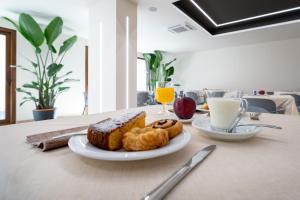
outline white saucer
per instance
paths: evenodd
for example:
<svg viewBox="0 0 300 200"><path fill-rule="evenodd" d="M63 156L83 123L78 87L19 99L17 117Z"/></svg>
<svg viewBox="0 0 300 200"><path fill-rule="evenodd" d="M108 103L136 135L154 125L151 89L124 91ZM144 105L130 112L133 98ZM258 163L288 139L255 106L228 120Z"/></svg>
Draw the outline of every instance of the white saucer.
<svg viewBox="0 0 300 200"><path fill-rule="evenodd" d="M183 123L192 123L193 120L195 120L195 116L191 117L193 118L187 119L183 119L177 118L177 120Z"/></svg>
<svg viewBox="0 0 300 200"><path fill-rule="evenodd" d="M94 159L102 160L119 161L124 161L141 160L158 157L170 154L175 152L185 147L188 143L192 135L184 129L183 132L171 140L170 140L169 144L163 147L157 149L145 151L133 152L128 152L123 150L115 151L102 150L94 146L89 143L86 136L72 136L68 143L69 147L73 152L82 156Z"/></svg>
<svg viewBox="0 0 300 200"><path fill-rule="evenodd" d="M205 113L209 113L210 111L208 109L204 109L203 106L204 105L198 105L196 109Z"/></svg>
<svg viewBox="0 0 300 200"><path fill-rule="evenodd" d="M203 117L199 117L192 122L192 126L202 131L200 133L211 138L220 140L229 141L236 141L245 140L253 137L262 130L261 129L261 128L253 126L245 126L237 127L235 131L236 132L230 133L224 132L217 130L211 128L210 121L209 117L207 117L201 116Z"/></svg>

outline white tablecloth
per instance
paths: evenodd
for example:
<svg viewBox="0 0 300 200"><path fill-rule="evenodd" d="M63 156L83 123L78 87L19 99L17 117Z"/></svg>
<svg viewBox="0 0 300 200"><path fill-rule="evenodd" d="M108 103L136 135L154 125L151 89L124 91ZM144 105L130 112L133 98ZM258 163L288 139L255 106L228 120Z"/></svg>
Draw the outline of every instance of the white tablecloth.
<svg viewBox="0 0 300 200"><path fill-rule="evenodd" d="M277 91L276 90L275 95L280 95L289 94L293 94L300 95L300 92L295 92L297 91L291 92L281 91Z"/></svg>
<svg viewBox="0 0 300 200"><path fill-rule="evenodd" d="M0 200L16 199L29 200L96 200L137 200L150 191L168 177L188 160L193 155L208 144L216 144L217 148L201 165L197 167L167 196L166 200L197 200L201 199L208 200L296 200L300 199L300 118L288 115L262 114L260 123L275 124L283 127L283 130L265 129L254 138L243 142L226 142L213 140L201 135L199 131L187 124L183 127L192 134L191 140L185 148L174 154L154 159L128 162L113 162L94 160L76 155L67 148L63 148L47 152L42 152L25 143L25 136L46 131L50 131L93 123L105 118L115 116L128 111L123 111L79 117L70 117L47 121L26 123L0 127ZM147 111L147 123L157 119L157 113L161 106L154 106L150 107L140 108Z"/></svg>
<svg viewBox="0 0 300 200"><path fill-rule="evenodd" d="M274 101L277 107L278 108L282 108L285 110L285 114L290 115L299 115L298 110L296 105L295 100L292 96L288 95L278 95L274 94L276 95L264 95L260 96L260 95L255 96L251 95L245 95L242 97L247 98L255 98L268 99Z"/></svg>

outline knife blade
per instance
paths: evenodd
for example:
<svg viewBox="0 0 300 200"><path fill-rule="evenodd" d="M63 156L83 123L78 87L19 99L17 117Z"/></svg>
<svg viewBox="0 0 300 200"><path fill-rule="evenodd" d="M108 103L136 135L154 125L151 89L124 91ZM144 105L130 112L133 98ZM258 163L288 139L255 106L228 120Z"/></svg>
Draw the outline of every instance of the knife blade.
<svg viewBox="0 0 300 200"><path fill-rule="evenodd" d="M160 200L164 198L184 177L196 166L202 162L209 154L215 150L216 146L217 145L209 145L198 152L186 163L178 170L174 173L157 187L154 189L144 197L143 196L142 200Z"/></svg>

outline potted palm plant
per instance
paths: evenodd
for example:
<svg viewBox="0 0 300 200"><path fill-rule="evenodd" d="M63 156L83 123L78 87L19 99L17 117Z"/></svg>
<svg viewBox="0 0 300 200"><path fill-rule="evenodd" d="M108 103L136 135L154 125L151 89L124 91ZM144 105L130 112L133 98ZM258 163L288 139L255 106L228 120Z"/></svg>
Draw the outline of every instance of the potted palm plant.
<svg viewBox="0 0 300 200"><path fill-rule="evenodd" d="M72 71L62 74L61 71L64 66L62 62L64 57L77 40L77 36L75 35L65 40L58 51L54 45L55 40L61 35L63 26L63 21L61 17L55 17L43 30L33 17L25 13L20 14L18 22L16 22L6 17L2 17L11 23L12 23L18 32L32 45L35 56L34 60L29 60L31 67L17 66L19 68L33 74L35 78L32 82L24 84L21 88L17 88L17 92L24 93L25 95L21 101L20 106L27 102L32 102L36 105L33 111L34 120L38 120L53 119L55 114L55 101L60 94L71 88L64 85L66 83L79 80L68 78Z"/></svg>
<svg viewBox="0 0 300 200"><path fill-rule="evenodd" d="M156 83L159 81L169 82L172 80L171 77L174 73L175 70L174 67L170 65L175 61L176 61L176 58L166 63L162 63L163 57L162 51L156 50L155 49L154 53L144 53L143 56L146 62L147 74L147 86L149 91L152 92L154 91L156 87Z"/></svg>
<svg viewBox="0 0 300 200"><path fill-rule="evenodd" d="M172 81L171 77L174 73L174 67L170 65L177 59L173 59L172 61L166 63L162 63L163 59L163 55L161 51L155 49L154 53L144 53L143 56L145 60L146 64L147 74L147 87L149 94L148 100L148 104L153 105L151 104L156 104L156 102L154 98L154 92L156 88L156 84L159 82L164 82L166 83Z"/></svg>

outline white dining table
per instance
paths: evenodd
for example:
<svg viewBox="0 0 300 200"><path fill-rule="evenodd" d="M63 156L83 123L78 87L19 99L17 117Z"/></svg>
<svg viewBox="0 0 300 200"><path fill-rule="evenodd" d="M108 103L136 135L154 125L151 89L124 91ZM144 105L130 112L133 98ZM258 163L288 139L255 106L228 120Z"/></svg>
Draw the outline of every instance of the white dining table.
<svg viewBox="0 0 300 200"><path fill-rule="evenodd" d="M277 108L283 108L284 110L284 114L288 115L292 115L299 116L299 114L296 103L294 97L293 97L289 95L283 95L275 94L273 95L244 95L243 98L253 98L268 99L274 101L274 104L275 102Z"/></svg>
<svg viewBox="0 0 300 200"><path fill-rule="evenodd" d="M277 95L293 94L300 95L300 92L294 91L275 91L274 94Z"/></svg>
<svg viewBox="0 0 300 200"><path fill-rule="evenodd" d="M157 158L145 160L124 162L118 162L95 160L76 155L67 147L45 152L33 147L25 142L25 137L28 135L85 125L99 121L107 117L114 117L129 110L121 110L116 112L74 117L69 117L45 121L24 123L0 127L0 199L45 200L82 200L92 200L96 199L105 200L130 200L139 199L161 183L198 151L209 144L216 144L217 148L206 160L197 167L180 183L173 190L165 199L180 200L184 199L193 200L203 199L208 200L248 200L252 199L267 200L295 200L300 199L300 117L289 115L262 114L258 123L274 124L283 127L283 130L265 129L254 138L240 142L226 142L213 140L202 135L200 131L187 124L183 126L192 136L188 145L181 150L173 154ZM130 110L146 110L148 123L163 117L157 113L161 106L149 106ZM244 121L249 121L249 116L245 116Z"/></svg>

